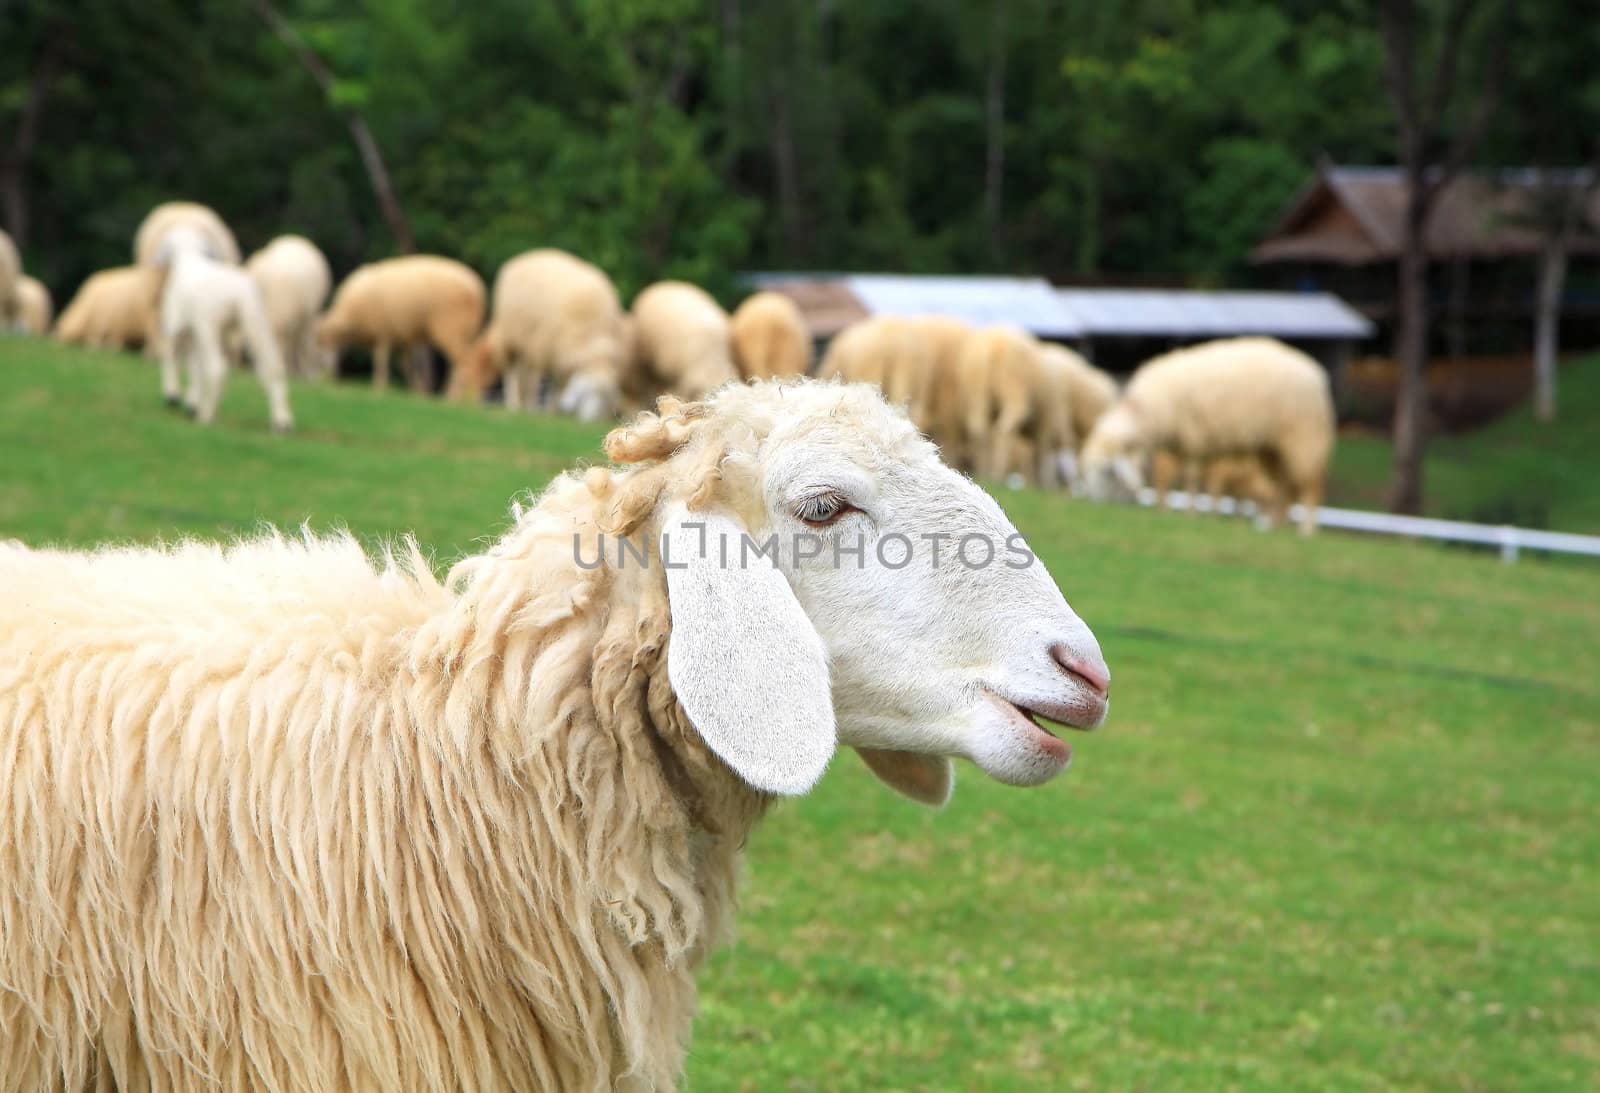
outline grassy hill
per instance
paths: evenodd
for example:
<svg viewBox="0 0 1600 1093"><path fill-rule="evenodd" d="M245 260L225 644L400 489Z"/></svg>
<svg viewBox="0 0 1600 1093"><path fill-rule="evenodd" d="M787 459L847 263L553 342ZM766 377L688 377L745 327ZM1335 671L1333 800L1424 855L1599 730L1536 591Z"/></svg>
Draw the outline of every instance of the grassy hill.
<svg viewBox="0 0 1600 1093"><path fill-rule="evenodd" d="M1001 499L1102 642L1116 678L1113 715L1102 733L1075 741L1078 759L1064 779L1036 791L1009 790L964 767L950 808L931 814L890 796L843 754L814 795L781 807L752 840L740 938L708 967L689 1071L693 1089L1591 1089L1600 1070L1600 782L1600 570L1348 537L1260 534L1239 523L1085 504L1024 490ZM244 532L262 522L349 527L371 540L413 529L443 563L503 528L508 500L581 458L598 459L598 429L344 388L296 388L297 436L272 438L258 388L235 376L218 425L205 431L161 409L147 363L7 340L0 347L0 535L52 543ZM1550 442L1551 523L1592 520L1596 503L1577 472L1582 445ZM1462 486L1439 468L1435 485L1494 497L1517 473L1461 454ZM1346 502L1362 487L1369 445L1346 445L1337 474ZM1519 461L1514 421L1490 436ZM1453 441L1435 450L1445 469L1460 455Z"/></svg>

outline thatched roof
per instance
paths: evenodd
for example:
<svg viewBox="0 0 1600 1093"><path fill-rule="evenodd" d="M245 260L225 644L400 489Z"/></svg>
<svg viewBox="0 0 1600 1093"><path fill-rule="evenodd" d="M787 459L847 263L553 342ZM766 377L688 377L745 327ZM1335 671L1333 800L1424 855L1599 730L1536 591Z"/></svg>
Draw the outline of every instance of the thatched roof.
<svg viewBox="0 0 1600 1093"><path fill-rule="evenodd" d="M1296 261L1352 265L1396 260L1402 243L1408 186L1400 168L1326 166L1295 198L1277 224L1251 252L1252 262L1263 263ZM1439 258L1501 259L1536 255L1542 238L1537 227L1540 205L1553 194L1576 185L1590 186L1591 172L1576 170L1544 171L1520 169L1466 174L1452 181L1438 197L1427 227L1429 255ZM1586 219L1574 244L1573 253L1600 253L1600 192L1590 193Z"/></svg>

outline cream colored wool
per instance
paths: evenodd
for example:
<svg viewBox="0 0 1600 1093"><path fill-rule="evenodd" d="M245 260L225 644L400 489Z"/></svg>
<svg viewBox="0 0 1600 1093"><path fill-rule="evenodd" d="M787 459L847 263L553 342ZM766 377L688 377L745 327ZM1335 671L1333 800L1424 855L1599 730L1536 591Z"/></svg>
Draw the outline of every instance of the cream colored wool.
<svg viewBox="0 0 1600 1093"><path fill-rule="evenodd" d="M1300 530L1308 535L1315 530L1315 511L1321 500L1325 472L1334 445L1336 421L1328 378L1322 366L1305 354L1270 338L1238 338L1210 342L1165 354L1145 363L1130 380L1119 403L1102 418L1082 451L1085 478L1104 479L1113 466L1130 467L1163 450L1189 466L1187 479L1197 482L1200 468L1221 457L1241 456L1260 461L1279 485L1271 517L1281 522L1292 499L1304 505Z"/></svg>
<svg viewBox="0 0 1600 1093"><path fill-rule="evenodd" d="M632 312L633 365L625 382L626 392L633 401L649 401L662 392L684 399L699 399L718 387L739 378L732 359L728 316L708 293L686 282L663 281L645 288L634 301Z"/></svg>
<svg viewBox="0 0 1600 1093"><path fill-rule="evenodd" d="M1059 484L1058 453L1070 446L1070 421L1067 408L1042 358L1038 341L1018 328L998 326L978 330L964 340L957 368L963 409L965 444L979 476L999 481L1016 472L1032 483L1047 487Z"/></svg>
<svg viewBox="0 0 1600 1093"><path fill-rule="evenodd" d="M374 387L387 389L393 353L399 351L412 388L426 387L424 374L410 367L410 351L432 345L444 353L451 365L449 392L453 397L471 398L480 393L472 348L484 319L486 294L481 278L466 265L451 259L428 255L410 255L360 266L340 283L329 308L316 326L315 339L320 346L337 351L357 345L373 349Z"/></svg>
<svg viewBox="0 0 1600 1093"><path fill-rule="evenodd" d="M822 361L820 376L875 384L892 403L904 404L911 419L940 449L945 461L970 471L973 462L966 447L963 401L958 364L962 348L972 329L961 321L939 316L914 317L881 316L854 323L833 339Z"/></svg>
<svg viewBox="0 0 1600 1093"><path fill-rule="evenodd" d="M1042 344L1041 356L1068 410L1069 447L1075 452L1080 450L1098 421L1116 402L1119 393L1117 383L1110 375L1088 363L1081 355L1060 345Z"/></svg>
<svg viewBox="0 0 1600 1093"><path fill-rule="evenodd" d="M54 331L55 337L63 343L103 349L131 349L142 345L149 332L148 306L151 294L160 283L159 271L129 265L97 272L86 280L61 314Z"/></svg>
<svg viewBox="0 0 1600 1093"><path fill-rule="evenodd" d="M503 375L506 407L536 409L542 388L548 379L558 404L570 388L573 413L590 421L614 415L619 407L622 373L629 351L620 300L611 279L597 267L561 250L546 248L527 252L504 263L494 281L492 317L477 350L480 357L480 386L487 386L495 375Z"/></svg>
<svg viewBox="0 0 1600 1093"><path fill-rule="evenodd" d="M53 314L53 302L47 287L35 278L24 276L19 280L17 292L18 308L17 325L20 332L35 336L42 336L50 331Z"/></svg>
<svg viewBox="0 0 1600 1093"><path fill-rule="evenodd" d="M0 230L0 333L8 332L18 319L20 304L18 290L22 277L22 270L20 256L14 242L4 230Z"/></svg>
<svg viewBox="0 0 1600 1093"><path fill-rule="evenodd" d="M208 257L228 265L240 265L241 253L234 235L217 213L205 205L184 201L162 203L148 213L137 230L133 250L135 264L142 266L159 266L161 247L170 231L182 227L197 232L206 241Z"/></svg>
<svg viewBox="0 0 1600 1093"><path fill-rule="evenodd" d="M290 374L302 378L325 377L334 364L331 354L319 353L313 339L315 322L327 299L331 286L331 272L325 257L311 240L297 235L284 235L276 238L248 259L245 266L259 290L268 323Z"/></svg>
<svg viewBox="0 0 1600 1093"><path fill-rule="evenodd" d="M742 375L748 379L772 379L804 375L810 370L813 357L812 338L802 313L790 298L778 292L762 291L752 295L742 302L731 317L731 335L734 357Z"/></svg>
<svg viewBox="0 0 1600 1093"><path fill-rule="evenodd" d="M376 571L349 537L105 550L89 556L1 548L0 699L0 797L8 838L0 856L0 1089L335 1090L671 1088L677 1080L694 1003L693 970L722 932L732 907L738 850L767 803L710 756L676 704L665 675L669 611L660 568L580 571L573 564L573 533L638 530L669 480L661 464L635 472L562 477L490 552L459 563L441 585L410 543ZM675 419L612 441L619 459L667 457L687 424ZM715 492L716 475L688 482L674 466L674 492Z"/></svg>

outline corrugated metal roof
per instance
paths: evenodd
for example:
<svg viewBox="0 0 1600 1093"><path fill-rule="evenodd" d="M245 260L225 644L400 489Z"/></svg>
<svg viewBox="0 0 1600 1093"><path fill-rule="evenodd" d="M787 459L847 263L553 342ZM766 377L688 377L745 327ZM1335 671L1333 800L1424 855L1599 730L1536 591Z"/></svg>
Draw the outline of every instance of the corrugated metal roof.
<svg viewBox="0 0 1600 1093"><path fill-rule="evenodd" d="M1108 289L1058 289L1054 296L1075 319L1083 334L1090 337L1147 336L1179 338L1221 337L1252 334L1305 339L1365 339L1374 333L1373 324L1334 295L1322 293L1173 291Z"/></svg>
<svg viewBox="0 0 1600 1093"><path fill-rule="evenodd" d="M939 315L962 320L976 326L1010 324L1044 337L1072 338L1082 333L1074 316L1063 307L1049 283L1041 278L1020 278L964 276L904 276L880 274L853 274L844 278L853 293L872 314L908 316Z"/></svg>
<svg viewBox="0 0 1600 1093"><path fill-rule="evenodd" d="M1208 292L1169 290L1055 288L1042 278L769 272L746 275L747 283L785 293L800 306L816 336L828 337L856 319L870 315L945 315L978 326L1010 324L1045 338L1072 339L1085 336L1199 338L1254 334L1311 339L1360 339L1372 336L1374 325L1332 294L1272 292Z"/></svg>

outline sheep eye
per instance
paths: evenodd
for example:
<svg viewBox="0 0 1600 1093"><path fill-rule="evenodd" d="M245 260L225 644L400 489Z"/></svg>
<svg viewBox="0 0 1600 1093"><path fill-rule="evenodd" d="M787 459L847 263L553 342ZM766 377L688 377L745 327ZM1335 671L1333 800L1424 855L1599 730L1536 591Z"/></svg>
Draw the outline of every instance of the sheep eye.
<svg viewBox="0 0 1600 1093"><path fill-rule="evenodd" d="M831 525L853 508L838 494L825 493L811 496L800 501L793 510L796 518L814 527L826 527Z"/></svg>

